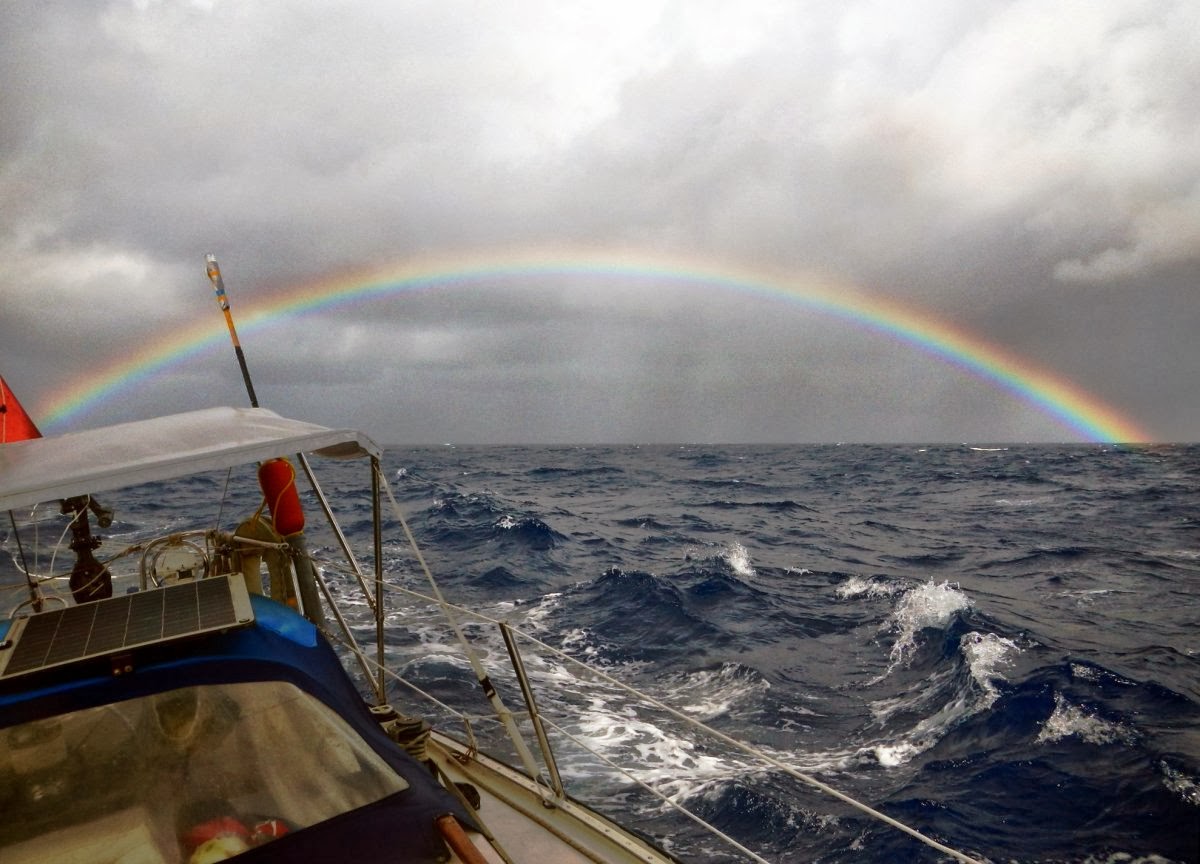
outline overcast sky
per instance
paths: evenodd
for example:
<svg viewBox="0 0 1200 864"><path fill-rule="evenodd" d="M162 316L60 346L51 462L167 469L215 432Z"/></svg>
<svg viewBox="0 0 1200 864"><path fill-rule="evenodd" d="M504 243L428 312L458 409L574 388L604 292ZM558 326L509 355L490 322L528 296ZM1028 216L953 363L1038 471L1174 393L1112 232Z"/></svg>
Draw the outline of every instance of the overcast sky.
<svg viewBox="0 0 1200 864"><path fill-rule="evenodd" d="M203 269L206 252L219 255L236 318L303 284L333 284L349 270L400 271L416 262L600 257L639 266L667 259L722 271L855 287L943 319L1079 386L1164 440L1200 440L1200 4L1190 0L905 0L635 0L484 2L5 0L0 3L0 372L35 416L72 382L202 320L225 329ZM1078 434L1008 393L910 345L769 292L756 297L717 286L586 272L512 275L407 292L287 319L241 334L261 403L321 423L359 426L384 442L919 441L1078 440ZM246 401L228 342L120 391L74 424L92 425L194 406Z"/></svg>

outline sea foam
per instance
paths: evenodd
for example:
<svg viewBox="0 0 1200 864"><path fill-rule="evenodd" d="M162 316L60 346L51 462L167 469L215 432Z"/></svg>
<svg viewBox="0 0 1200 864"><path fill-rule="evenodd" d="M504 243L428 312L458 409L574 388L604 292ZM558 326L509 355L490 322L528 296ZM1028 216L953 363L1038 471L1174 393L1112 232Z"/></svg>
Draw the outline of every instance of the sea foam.
<svg viewBox="0 0 1200 864"><path fill-rule="evenodd" d="M926 628L944 628L951 620L954 614L971 606L971 600L956 585L948 582L936 583L932 580L905 593L901 598L892 614L882 627L898 634L890 653L892 667L908 661L916 646L918 634Z"/></svg>
<svg viewBox="0 0 1200 864"><path fill-rule="evenodd" d="M972 678L982 692L983 708L990 707L995 701L999 694L997 682L1006 680L999 670L999 667L1012 665L1012 654L1020 652L1020 648L1011 640L989 633L970 632L964 635L960 642L960 648L968 664Z"/></svg>
<svg viewBox="0 0 1200 864"><path fill-rule="evenodd" d="M1081 706L1072 704L1060 694L1055 694L1055 709L1042 727L1036 739L1037 743L1050 743L1073 737L1090 744L1099 745L1118 743L1131 744L1137 736L1134 730L1122 723L1107 720Z"/></svg>
<svg viewBox="0 0 1200 864"><path fill-rule="evenodd" d="M736 575L743 578L755 577L756 573L751 563L749 553L743 545L737 542L732 542L723 551L722 556Z"/></svg>

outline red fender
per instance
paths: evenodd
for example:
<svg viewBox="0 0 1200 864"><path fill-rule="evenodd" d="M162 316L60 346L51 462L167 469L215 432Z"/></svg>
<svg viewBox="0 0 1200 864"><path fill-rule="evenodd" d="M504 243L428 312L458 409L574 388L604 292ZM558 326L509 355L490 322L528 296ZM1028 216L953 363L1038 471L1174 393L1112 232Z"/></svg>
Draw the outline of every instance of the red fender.
<svg viewBox="0 0 1200 864"><path fill-rule="evenodd" d="M326 626L314 568L305 546L303 534L304 518L296 486L294 468L286 458L277 458L264 462L259 469L259 480L271 514L273 529L285 538L291 550L298 588L305 616L319 627Z"/></svg>
<svg viewBox="0 0 1200 864"><path fill-rule="evenodd" d="M273 528L282 536L287 537L301 533L306 525L295 481L296 477L295 470L287 458L275 458L262 463L258 472L259 481L272 517Z"/></svg>

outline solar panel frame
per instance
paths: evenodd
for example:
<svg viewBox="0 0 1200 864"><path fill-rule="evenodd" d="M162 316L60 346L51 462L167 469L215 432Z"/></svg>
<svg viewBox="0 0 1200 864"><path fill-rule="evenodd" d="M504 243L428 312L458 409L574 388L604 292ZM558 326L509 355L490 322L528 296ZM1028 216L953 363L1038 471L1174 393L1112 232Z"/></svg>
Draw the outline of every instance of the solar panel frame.
<svg viewBox="0 0 1200 864"><path fill-rule="evenodd" d="M244 580L237 574L216 576L39 613L16 620L0 650L0 680L127 651L136 648L251 624L254 618Z"/></svg>

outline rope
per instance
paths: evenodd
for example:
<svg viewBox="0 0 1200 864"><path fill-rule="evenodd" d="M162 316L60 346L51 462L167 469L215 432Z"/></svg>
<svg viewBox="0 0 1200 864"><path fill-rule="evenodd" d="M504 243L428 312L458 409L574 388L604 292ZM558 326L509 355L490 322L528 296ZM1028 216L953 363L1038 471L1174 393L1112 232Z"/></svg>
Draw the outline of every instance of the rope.
<svg viewBox="0 0 1200 864"><path fill-rule="evenodd" d="M17 566L25 576L30 598L26 602L32 605L35 611L41 611L43 600L37 581L30 573L25 556L24 549L13 511L9 509L8 514L18 552L18 559L13 559ZM18 610L26 604L22 603Z"/></svg>

